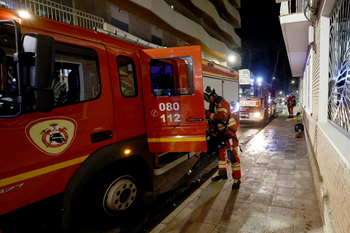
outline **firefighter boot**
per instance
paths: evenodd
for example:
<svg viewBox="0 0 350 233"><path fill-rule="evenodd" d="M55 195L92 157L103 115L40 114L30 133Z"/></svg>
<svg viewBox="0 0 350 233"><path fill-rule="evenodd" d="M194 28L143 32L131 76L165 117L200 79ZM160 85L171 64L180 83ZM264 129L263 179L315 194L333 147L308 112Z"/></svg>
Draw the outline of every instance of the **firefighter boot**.
<svg viewBox="0 0 350 233"><path fill-rule="evenodd" d="M234 182L232 186L232 189L239 189L240 187L240 183L241 183L240 179L234 179Z"/></svg>
<svg viewBox="0 0 350 233"><path fill-rule="evenodd" d="M219 171L218 175L212 178L212 181L217 182L215 181L226 180L228 178L227 175L227 174L226 170L219 170Z"/></svg>

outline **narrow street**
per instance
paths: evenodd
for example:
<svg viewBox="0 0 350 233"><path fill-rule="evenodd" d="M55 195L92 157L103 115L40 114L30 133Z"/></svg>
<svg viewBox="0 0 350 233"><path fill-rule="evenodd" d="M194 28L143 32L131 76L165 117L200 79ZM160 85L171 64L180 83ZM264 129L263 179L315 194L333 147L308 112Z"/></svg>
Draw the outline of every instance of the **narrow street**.
<svg viewBox="0 0 350 233"><path fill-rule="evenodd" d="M323 233L323 224L317 201L309 157L304 135L300 138L295 137L294 125L298 118L289 119L283 111L279 116L272 121L251 140L246 145L244 150L241 154L242 182L240 189L235 191L231 189L233 179L222 180L218 182L207 181L193 193L151 231L151 233L159 233L174 232L189 233L193 232L214 233L232 232L249 233L283 232L296 233L304 232Z"/></svg>

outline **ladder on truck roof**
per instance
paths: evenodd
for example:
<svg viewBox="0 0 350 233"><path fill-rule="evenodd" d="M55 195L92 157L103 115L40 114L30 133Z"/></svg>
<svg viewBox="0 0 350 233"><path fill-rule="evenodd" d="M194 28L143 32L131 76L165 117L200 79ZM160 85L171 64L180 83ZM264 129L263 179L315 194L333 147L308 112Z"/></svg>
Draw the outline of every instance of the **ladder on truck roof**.
<svg viewBox="0 0 350 233"><path fill-rule="evenodd" d="M157 45L146 41L133 35L106 23L104 23L104 28L108 28L109 30L102 29L98 28L95 28L95 30L102 33L107 34L112 37L122 40L138 45L142 46L146 48L164 48L163 46ZM114 30L112 31L109 29L113 28Z"/></svg>

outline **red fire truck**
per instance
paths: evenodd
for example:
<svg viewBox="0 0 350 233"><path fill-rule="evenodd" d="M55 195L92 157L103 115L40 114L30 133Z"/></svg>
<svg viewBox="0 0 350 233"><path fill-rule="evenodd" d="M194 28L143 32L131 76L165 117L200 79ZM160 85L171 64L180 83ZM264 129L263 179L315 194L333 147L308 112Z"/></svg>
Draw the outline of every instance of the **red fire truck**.
<svg viewBox="0 0 350 233"><path fill-rule="evenodd" d="M240 103L240 121L261 122L266 122L271 117L275 116L276 112L276 102L275 104L276 91L272 88L270 84L264 82L258 78L255 80L253 76L249 75L246 78L245 75L240 75L240 85L239 89Z"/></svg>
<svg viewBox="0 0 350 233"><path fill-rule="evenodd" d="M155 191L154 176L165 176L168 170L160 168L159 159L164 153L171 157L182 155L180 162L189 157L189 152L206 151L206 129L204 109L202 67L211 65L202 63L200 46L153 49L149 49L117 39L111 35L40 17L20 18L16 11L0 9L0 141L1 145L0 162L0 216L59 193L64 193L63 204L63 225L66 230L75 227L77 222L84 221L95 227L115 222L129 215L142 197L145 190ZM231 70L226 76L236 77ZM211 67L211 72L216 74L215 68ZM227 72L221 70L219 75L223 75Z"/></svg>

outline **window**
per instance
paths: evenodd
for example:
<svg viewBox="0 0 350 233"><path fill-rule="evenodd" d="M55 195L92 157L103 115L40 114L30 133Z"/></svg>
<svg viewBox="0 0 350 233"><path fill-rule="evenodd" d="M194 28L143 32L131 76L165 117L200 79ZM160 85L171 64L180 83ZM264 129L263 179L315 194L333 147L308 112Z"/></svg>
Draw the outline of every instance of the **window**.
<svg viewBox="0 0 350 233"><path fill-rule="evenodd" d="M191 57L177 57L179 58L152 59L150 62L150 72L152 87L152 91L153 95L158 96L167 96L186 95L190 95L194 93L193 68L193 61Z"/></svg>
<svg viewBox="0 0 350 233"><path fill-rule="evenodd" d="M98 58L97 54L94 50L60 43L56 43L56 52L55 75L52 86L54 93L54 107L57 107L69 105L91 100L97 98L100 93L100 82L98 68Z"/></svg>
<svg viewBox="0 0 350 233"><path fill-rule="evenodd" d="M98 58L97 54L94 50L77 46L60 43L56 43L55 71L52 83L52 89L54 93L54 107L58 107L65 106L94 99L98 97L100 93L100 84L98 62ZM1 31L0 47L0 116L16 116L20 114L21 110L17 100L19 95L17 71L17 64L14 62L13 55L15 51L14 35ZM28 86L28 80L20 80L23 86L21 95L25 97L21 100L24 104L22 110L23 113L31 111L30 106L34 103L30 103L31 99L25 96L32 96L25 87Z"/></svg>
<svg viewBox="0 0 350 233"><path fill-rule="evenodd" d="M349 68L350 46L349 42L350 38L349 26L350 20L349 15L349 10L343 10L348 9L349 3L347 0L338 0L334 6L330 21L329 67L329 74L328 113L328 119L345 133L349 138L350 134L350 113L349 109L350 103L350 88L349 81L350 75Z"/></svg>
<svg viewBox="0 0 350 233"><path fill-rule="evenodd" d="M123 56L118 56L117 59L118 73L120 86L120 90L123 96L126 97L136 97L138 93L137 86L137 80L135 70L135 65L133 59L129 57Z"/></svg>
<svg viewBox="0 0 350 233"><path fill-rule="evenodd" d="M304 80L303 78L304 86L305 87L304 90L305 90L304 97L304 103L307 111L310 113L312 112L312 59L311 52L308 58L304 73Z"/></svg>

